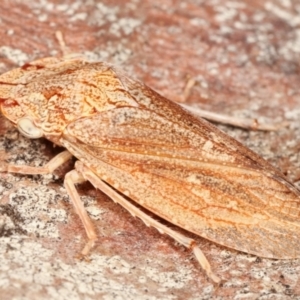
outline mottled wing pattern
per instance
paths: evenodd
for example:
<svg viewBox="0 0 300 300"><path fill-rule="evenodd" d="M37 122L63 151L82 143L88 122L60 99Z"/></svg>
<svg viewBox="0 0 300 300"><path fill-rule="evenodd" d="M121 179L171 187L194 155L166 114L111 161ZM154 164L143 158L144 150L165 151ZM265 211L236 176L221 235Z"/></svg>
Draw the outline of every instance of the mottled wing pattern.
<svg viewBox="0 0 300 300"><path fill-rule="evenodd" d="M260 256L276 258L287 258L300 257L300 223L299 219L300 205L298 191L290 185L280 173L261 158L248 149L211 126L195 118L172 103L162 110L158 110L160 97L156 96L157 103L144 106L141 102L139 107L122 107L102 112L90 117L80 119L68 125L62 139L62 144L79 159L92 169L100 178L113 186L119 191L151 211L174 224L223 245ZM176 110L177 120L167 118L169 110Z"/></svg>

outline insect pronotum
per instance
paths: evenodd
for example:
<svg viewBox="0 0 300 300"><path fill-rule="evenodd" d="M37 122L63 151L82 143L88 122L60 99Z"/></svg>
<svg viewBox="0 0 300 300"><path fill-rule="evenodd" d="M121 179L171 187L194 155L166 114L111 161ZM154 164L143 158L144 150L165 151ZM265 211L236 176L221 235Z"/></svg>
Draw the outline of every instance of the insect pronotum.
<svg viewBox="0 0 300 300"><path fill-rule="evenodd" d="M50 173L73 156L78 159L73 170L66 174L64 185L86 230L88 241L82 252L85 256L94 245L97 235L75 188L75 184L88 181L147 224L172 237L181 244L191 249L210 279L218 283L221 279L212 272L210 265L194 240L174 231L150 217L125 199L128 197L158 216L186 230L219 244L248 253L269 258L288 259L300 257L300 214L299 191L275 168L259 156L209 123L194 116L178 105L160 95L144 84L131 78L105 62L89 62L82 58L42 58L0 76L0 105L2 114L10 120L22 134L29 138L45 138L67 149L42 167L19 166L5 164L1 169L5 171L26 174L43 174Z"/></svg>

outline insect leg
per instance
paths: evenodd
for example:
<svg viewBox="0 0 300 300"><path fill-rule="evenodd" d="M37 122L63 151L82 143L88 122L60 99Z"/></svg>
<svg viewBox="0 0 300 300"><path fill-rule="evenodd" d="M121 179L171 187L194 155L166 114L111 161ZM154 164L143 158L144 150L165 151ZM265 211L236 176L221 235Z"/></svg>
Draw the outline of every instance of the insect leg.
<svg viewBox="0 0 300 300"><path fill-rule="evenodd" d="M64 40L64 39L63 35L61 31L56 31L55 34L57 40L60 46L63 56L64 60L81 59L86 60L85 56L82 54L78 53L74 53L69 49Z"/></svg>
<svg viewBox="0 0 300 300"><path fill-rule="evenodd" d="M180 105L195 115L208 120L214 122L231 125L237 127L253 130L271 131L275 131L279 129L288 125L288 122L283 122L276 124L268 124L260 123L257 119L241 118L220 114L194 107L185 103L190 96L192 89L197 83L195 78L189 78L184 89L183 94L181 98Z"/></svg>
<svg viewBox="0 0 300 300"><path fill-rule="evenodd" d="M275 124L268 124L257 122L259 121L255 119L243 118L238 118L212 112L191 106L186 104L180 103L181 106L189 111L193 114L211 121L214 122L231 125L237 127L253 130L270 131L275 131L279 129L288 125L289 125L289 122L283 122Z"/></svg>
<svg viewBox="0 0 300 300"><path fill-rule="evenodd" d="M76 212L78 213L87 233L89 240L82 252L83 256L87 254L93 246L97 236L92 223L87 214L85 209L75 188L75 184L80 183L86 181L75 169L66 174L64 182L65 187L75 207ZM0 166L0 172L4 172L26 174L34 175L35 174L50 174L57 168L68 160L72 158L72 154L68 151L63 151L50 160L45 166L37 167L19 165L15 165L5 164Z"/></svg>
<svg viewBox="0 0 300 300"><path fill-rule="evenodd" d="M202 267L205 271L208 277L217 283L221 283L221 279L212 272L211 267L208 261L203 253L197 245L195 241L171 229L166 226L155 220L135 206L128 201L108 185L104 182L94 173L81 162L77 161L75 165L76 170L81 173L84 178L91 183L94 187L99 189L113 200L118 203L131 213L132 215L140 218L147 226L151 226L157 229L161 233L167 234L173 238L178 242L188 248L192 249L198 261Z"/></svg>
<svg viewBox="0 0 300 300"><path fill-rule="evenodd" d="M15 173L32 175L39 174L43 175L44 174L50 174L56 169L60 166L67 161L72 158L72 154L71 153L67 151L63 151L50 160L45 166L36 167L21 165L1 164L0 171L1 172Z"/></svg>
<svg viewBox="0 0 300 300"><path fill-rule="evenodd" d="M86 181L84 177L79 174L76 170L72 170L66 174L64 182L65 187L75 208L75 210L79 216L84 226L87 235L89 240L82 251L82 256L86 256L94 245L97 238L97 235L92 222L89 217L87 213L76 189L75 184L82 183Z"/></svg>

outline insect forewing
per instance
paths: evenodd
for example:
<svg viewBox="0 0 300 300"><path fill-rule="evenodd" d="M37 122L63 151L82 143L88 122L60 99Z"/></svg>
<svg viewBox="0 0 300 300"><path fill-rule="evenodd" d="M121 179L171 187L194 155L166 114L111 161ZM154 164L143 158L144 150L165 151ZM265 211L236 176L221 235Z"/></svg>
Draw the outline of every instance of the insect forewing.
<svg viewBox="0 0 300 300"><path fill-rule="evenodd" d="M79 159L92 169L100 178L150 211L174 224L220 244L243 251L265 257L280 258L300 257L300 248L299 193L277 170L251 151L208 124L196 119L172 103L163 110L153 110L156 104L148 103L147 107L123 107L99 113L93 116L80 119L68 125L62 139L62 144ZM155 102L161 98L155 97Z"/></svg>

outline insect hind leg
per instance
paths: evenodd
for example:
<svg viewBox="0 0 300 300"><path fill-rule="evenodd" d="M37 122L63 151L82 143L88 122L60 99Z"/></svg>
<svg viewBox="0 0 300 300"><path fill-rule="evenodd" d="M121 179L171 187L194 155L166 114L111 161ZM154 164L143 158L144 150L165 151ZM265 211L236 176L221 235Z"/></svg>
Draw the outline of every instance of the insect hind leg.
<svg viewBox="0 0 300 300"><path fill-rule="evenodd" d="M189 238L184 235L173 230L162 224L149 216L127 200L120 194L103 181L92 171L81 162L77 161L75 165L76 171L77 169L77 174L81 174L85 180L89 181L94 187L99 189L117 203L124 207L128 211L135 217L140 218L147 226L151 226L157 229L161 233L167 234L173 238L178 242L188 248L193 250L195 256L202 267L205 271L208 277L218 284L222 281L218 276L214 274L208 261L205 256L201 250L196 244L195 240ZM83 221L84 218L81 217Z"/></svg>

